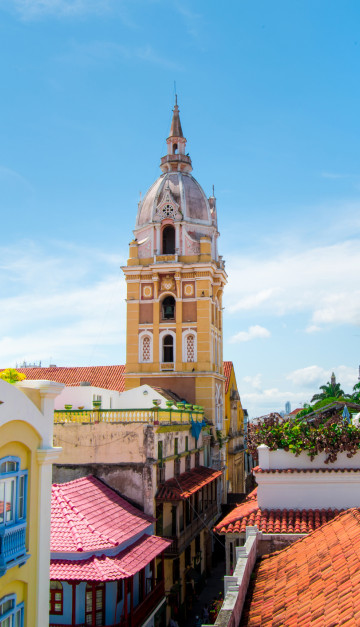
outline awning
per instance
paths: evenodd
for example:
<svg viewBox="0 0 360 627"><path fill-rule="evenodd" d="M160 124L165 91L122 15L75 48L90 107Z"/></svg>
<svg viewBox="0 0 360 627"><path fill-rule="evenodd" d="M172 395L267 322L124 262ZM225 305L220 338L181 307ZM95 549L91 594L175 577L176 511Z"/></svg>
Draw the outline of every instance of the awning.
<svg viewBox="0 0 360 627"><path fill-rule="evenodd" d="M200 466L171 479L168 480L159 486L156 498L159 501L173 501L184 500L205 486L213 481L222 474L221 470L215 470L211 468Z"/></svg>

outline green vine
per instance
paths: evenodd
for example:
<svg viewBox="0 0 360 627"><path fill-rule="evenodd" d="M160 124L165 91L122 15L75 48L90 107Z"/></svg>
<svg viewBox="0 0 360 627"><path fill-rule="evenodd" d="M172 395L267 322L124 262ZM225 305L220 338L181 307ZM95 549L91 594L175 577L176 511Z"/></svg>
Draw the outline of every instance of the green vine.
<svg viewBox="0 0 360 627"><path fill-rule="evenodd" d="M219 448L221 449L223 445L223 439L222 432L220 430L216 429L216 437L219 443Z"/></svg>
<svg viewBox="0 0 360 627"><path fill-rule="evenodd" d="M329 416L320 414L310 421L298 419L291 421L281 419L278 415L272 414L249 424L247 440L248 451L257 460L257 447L261 444L266 444L272 450L283 449L291 452L297 457L302 451L306 451L312 461L321 451L326 453L325 463L336 461L338 452L346 452L349 458L353 457L360 447L360 428L347 422L339 412Z"/></svg>

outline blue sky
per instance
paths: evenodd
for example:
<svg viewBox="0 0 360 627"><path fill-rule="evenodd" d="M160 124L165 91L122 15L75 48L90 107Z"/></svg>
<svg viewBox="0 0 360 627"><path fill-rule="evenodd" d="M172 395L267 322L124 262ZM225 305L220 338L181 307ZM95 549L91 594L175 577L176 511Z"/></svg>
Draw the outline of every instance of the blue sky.
<svg viewBox="0 0 360 627"><path fill-rule="evenodd" d="M347 392L356 381L360 357L360 174L359 131L360 7L358 1L304 0L239 0L234 2L137 0L0 0L1 115L0 120L0 197L3 235L0 245L0 351L2 367L26 361L62 365L91 365L125 362L125 289L120 267L126 260L139 198L159 174L159 158L165 154L176 80L183 129L196 177L209 196L214 183L221 235L219 246L229 275L224 314L224 358L234 361L241 398L252 416L283 408L288 399L294 407L308 400L334 370Z"/></svg>

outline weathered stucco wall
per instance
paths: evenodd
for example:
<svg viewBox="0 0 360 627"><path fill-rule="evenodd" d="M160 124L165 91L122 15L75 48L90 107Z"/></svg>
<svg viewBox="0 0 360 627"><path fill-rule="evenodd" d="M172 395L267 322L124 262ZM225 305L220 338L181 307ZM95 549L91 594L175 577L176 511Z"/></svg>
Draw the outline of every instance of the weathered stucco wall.
<svg viewBox="0 0 360 627"><path fill-rule="evenodd" d="M53 466L53 483L63 483L89 475L93 475L103 480L106 484L120 492L122 495L135 503L147 513L153 515L153 506L151 505L148 492L152 490L151 479L151 469L143 464L126 464L121 463L114 465L106 464L87 464L59 465Z"/></svg>
<svg viewBox="0 0 360 627"><path fill-rule="evenodd" d="M147 454L152 457L151 451L146 451L149 447L147 432L148 426L141 423L102 423L70 423L54 425L54 445L64 448L58 459L57 464L97 464L134 463L145 463Z"/></svg>

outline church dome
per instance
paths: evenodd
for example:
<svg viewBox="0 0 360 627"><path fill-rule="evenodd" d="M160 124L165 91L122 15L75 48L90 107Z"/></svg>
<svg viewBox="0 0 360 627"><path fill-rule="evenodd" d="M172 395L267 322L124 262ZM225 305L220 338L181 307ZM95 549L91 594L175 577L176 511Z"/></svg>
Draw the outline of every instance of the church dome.
<svg viewBox="0 0 360 627"><path fill-rule="evenodd" d="M200 185L191 174L192 168L190 155L185 154L186 140L183 135L179 114L179 110L176 99L174 108L170 134L167 140L167 155L161 158L160 167L163 173L153 184L139 203L136 225L136 229L141 229L149 224L161 222L165 219L169 218L176 222L185 222L207 226L216 226L216 217L215 200L213 196L208 199Z"/></svg>
<svg viewBox="0 0 360 627"><path fill-rule="evenodd" d="M202 188L193 176L189 172L171 171L160 176L153 184L147 192L139 206L136 226L140 227L153 222L157 222L167 217L182 221L211 225L212 221L211 211L209 203Z"/></svg>

